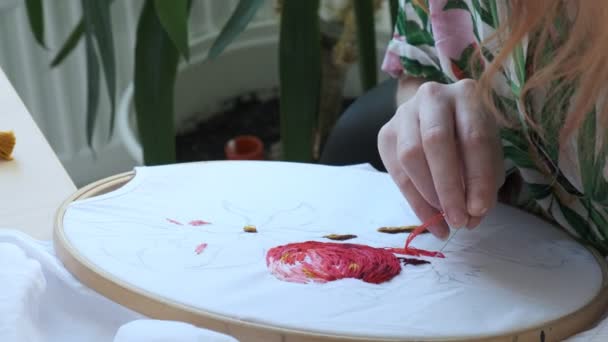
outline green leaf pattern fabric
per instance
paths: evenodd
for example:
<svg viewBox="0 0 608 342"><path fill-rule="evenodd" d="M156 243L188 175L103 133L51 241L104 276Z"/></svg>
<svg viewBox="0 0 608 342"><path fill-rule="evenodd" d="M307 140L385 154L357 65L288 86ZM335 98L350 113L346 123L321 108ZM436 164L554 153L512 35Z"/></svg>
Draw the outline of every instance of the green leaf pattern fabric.
<svg viewBox="0 0 608 342"><path fill-rule="evenodd" d="M608 149L606 130L601 129L595 114L591 113L572 139L559 143L556 126L548 124L559 122L560 116L549 105L556 99L540 98L521 103L520 92L529 72L527 68L529 39L524 39L504 65L494 85L495 98L500 99L497 105L510 117L521 124L515 129L503 129L501 133L507 172L518 172L524 181L524 189L516 204L552 220L575 237L599 250L604 255L608 254L608 167L606 160ZM451 83L466 78L476 78L493 59L492 46L486 46L480 51L481 42L492 35L508 11L507 1L489 0L430 0L422 1L400 0L393 37L388 45L382 67L384 71L395 77L410 75L444 83ZM524 108L549 126L542 127L547 134L542 139L530 130L524 118ZM574 91L566 86L561 96L569 99ZM552 45L547 50L547 58L551 59ZM559 33L567 31L563 26L557 28ZM524 203L534 203L533 209ZM418 6L421 1L425 6Z"/></svg>

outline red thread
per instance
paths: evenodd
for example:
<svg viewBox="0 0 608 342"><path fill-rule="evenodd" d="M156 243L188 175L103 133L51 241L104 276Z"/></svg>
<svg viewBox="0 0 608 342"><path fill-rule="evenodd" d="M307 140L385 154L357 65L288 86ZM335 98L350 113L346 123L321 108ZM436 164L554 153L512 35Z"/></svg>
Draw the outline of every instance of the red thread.
<svg viewBox="0 0 608 342"><path fill-rule="evenodd" d="M174 224L179 225L184 225L180 222L169 218L166 218L167 221Z"/></svg>
<svg viewBox="0 0 608 342"><path fill-rule="evenodd" d="M195 248L195 252L198 256L200 254L207 248L208 244L206 243L201 243Z"/></svg>
<svg viewBox="0 0 608 342"><path fill-rule="evenodd" d="M423 256L445 258L444 254L438 251L428 251L423 249L419 249L409 246L413 239L425 231L431 226L439 222L443 219L444 215L442 212L440 212L426 221L415 229L413 232L408 235L404 248L388 248L391 252L398 254L416 256L418 257Z"/></svg>
<svg viewBox="0 0 608 342"><path fill-rule="evenodd" d="M192 220L194 221L190 221L188 224L192 226L199 226L209 224L211 223L203 220Z"/></svg>
<svg viewBox="0 0 608 342"><path fill-rule="evenodd" d="M365 282L379 284L390 280L401 272L401 265L396 256L386 249L356 244L308 241L307 242L295 243L274 247L267 252L266 263L271 273L281 280L290 282L305 283L311 282L324 283L341 279L350 278L359 279Z"/></svg>

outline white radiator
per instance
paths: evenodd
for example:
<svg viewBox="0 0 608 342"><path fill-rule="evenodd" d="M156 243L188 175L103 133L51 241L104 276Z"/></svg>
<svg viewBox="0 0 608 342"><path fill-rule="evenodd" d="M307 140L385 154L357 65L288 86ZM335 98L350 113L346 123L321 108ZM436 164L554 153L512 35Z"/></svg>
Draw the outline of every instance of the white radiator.
<svg viewBox="0 0 608 342"><path fill-rule="evenodd" d="M80 0L45 1L45 35L48 51L37 45L30 31L23 0L0 0L0 65L8 76L34 118L76 184L80 186L97 179L121 172L131 170L136 163L116 137L108 142L109 102L103 85L94 143L96 150L95 154L87 147L85 129L86 69L83 42L62 65L50 70L49 63L81 16ZM142 0L115 0L112 9L115 37L117 68L117 101L132 79L133 49L138 16ZM238 0L195 0L190 29L191 41L217 34L236 4ZM252 24L277 21L274 11L275 0L267 0Z"/></svg>

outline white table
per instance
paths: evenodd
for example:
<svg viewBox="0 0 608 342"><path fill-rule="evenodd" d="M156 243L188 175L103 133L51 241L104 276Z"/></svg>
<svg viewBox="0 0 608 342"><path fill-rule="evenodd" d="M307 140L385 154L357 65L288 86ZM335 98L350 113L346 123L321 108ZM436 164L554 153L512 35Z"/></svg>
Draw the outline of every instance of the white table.
<svg viewBox="0 0 608 342"><path fill-rule="evenodd" d="M55 212L63 200L76 190L75 186L45 138L33 120L25 106L2 70L0 69L0 131L14 130L17 140L12 161L0 161L0 227L11 227L21 230L37 239L51 239Z"/></svg>

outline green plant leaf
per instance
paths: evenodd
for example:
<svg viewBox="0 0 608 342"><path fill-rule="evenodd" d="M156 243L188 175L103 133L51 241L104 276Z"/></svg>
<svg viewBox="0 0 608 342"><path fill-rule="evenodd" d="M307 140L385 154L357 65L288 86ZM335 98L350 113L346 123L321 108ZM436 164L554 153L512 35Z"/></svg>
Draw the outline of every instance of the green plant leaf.
<svg viewBox="0 0 608 342"><path fill-rule="evenodd" d="M53 59L51 63L51 67L55 67L63 62L64 59L72 52L79 42L84 32L84 22L82 18L74 28L64 43L59 51Z"/></svg>
<svg viewBox="0 0 608 342"><path fill-rule="evenodd" d="M189 60L188 23L188 17L189 7L188 0L154 0L154 8L162 26L179 52L183 55L186 60Z"/></svg>
<svg viewBox="0 0 608 342"><path fill-rule="evenodd" d="M99 64L94 42L93 34L91 30L86 30L85 35L86 60L87 76L87 89L86 122L86 131L88 147L93 148L92 141L94 128L97 115L97 109L99 98L99 88L100 84L99 73ZM89 20L92 13L85 14L85 25L90 25Z"/></svg>
<svg viewBox="0 0 608 342"><path fill-rule="evenodd" d="M389 0L389 7L391 18L391 31L389 32L393 32L394 29L396 24L399 8L399 4L398 0Z"/></svg>
<svg viewBox="0 0 608 342"><path fill-rule="evenodd" d="M159 19L151 1L146 1L139 18L136 36L134 82L134 100L140 139L143 147L145 165L153 165L171 163L175 162L174 95L174 88L179 58L179 52Z"/></svg>
<svg viewBox="0 0 608 342"><path fill-rule="evenodd" d="M32 32L34 36L37 41L42 47L46 48L44 40L44 11L43 7L42 0L26 0L25 3L30 26Z"/></svg>
<svg viewBox="0 0 608 342"><path fill-rule="evenodd" d="M208 58L211 59L218 57L233 40L242 32L243 32L249 23L253 18L264 1L262 0L240 0L237 6L231 15L228 21L224 26L209 51Z"/></svg>
<svg viewBox="0 0 608 342"><path fill-rule="evenodd" d="M374 87L377 82L376 40L375 37L374 12L373 0L354 0L354 7L358 41L359 61L359 65L363 89L366 91Z"/></svg>
<svg viewBox="0 0 608 342"><path fill-rule="evenodd" d="M93 34L97 43L98 52L103 66L105 81L111 106L110 115L110 136L112 136L114 127L115 113L116 79L116 66L114 50L113 33L110 12L111 1L89 0L83 0L83 11L85 18L85 29Z"/></svg>
<svg viewBox="0 0 608 342"><path fill-rule="evenodd" d="M63 44L59 51L53 59L51 63L51 67L55 67L63 62L64 59L72 52L79 42L84 32L84 19L81 18L78 23L71 32L66 40ZM107 0L110 4L115 0Z"/></svg>
<svg viewBox="0 0 608 342"><path fill-rule="evenodd" d="M321 52L319 20L318 16L319 0L283 0L279 48L281 137L283 146L283 158L292 161L303 161L308 162L312 160L314 133L318 112L321 76Z"/></svg>

